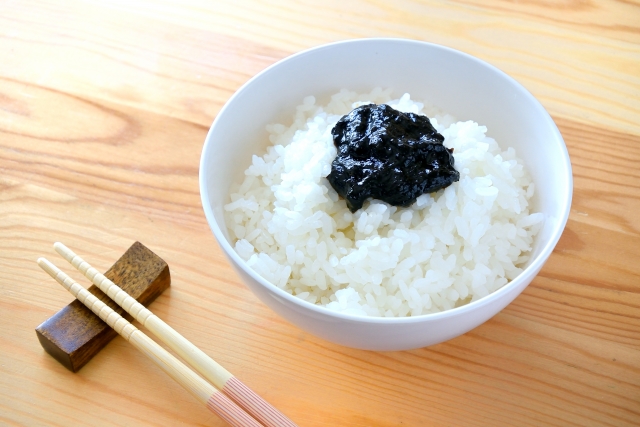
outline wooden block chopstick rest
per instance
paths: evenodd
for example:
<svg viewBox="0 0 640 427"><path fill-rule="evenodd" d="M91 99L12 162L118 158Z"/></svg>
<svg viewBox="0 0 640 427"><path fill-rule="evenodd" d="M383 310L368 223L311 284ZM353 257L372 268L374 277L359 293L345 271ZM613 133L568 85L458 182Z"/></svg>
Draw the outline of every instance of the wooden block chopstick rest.
<svg viewBox="0 0 640 427"><path fill-rule="evenodd" d="M36 332L42 347L59 362L75 373L81 368L118 334L82 303L75 300L37 327ZM169 286L171 281L169 267L165 261L139 242L135 242L104 275L118 285L141 304L147 306ZM131 319L123 310L96 286L92 286L87 290L119 314Z"/></svg>

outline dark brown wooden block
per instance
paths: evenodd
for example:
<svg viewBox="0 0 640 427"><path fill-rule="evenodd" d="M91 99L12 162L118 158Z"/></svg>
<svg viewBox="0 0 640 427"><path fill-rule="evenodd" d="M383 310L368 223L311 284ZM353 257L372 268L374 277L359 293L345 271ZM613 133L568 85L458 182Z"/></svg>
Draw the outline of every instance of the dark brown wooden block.
<svg viewBox="0 0 640 427"><path fill-rule="evenodd" d="M36 328L37 336L43 348L57 360L73 372L77 372L111 340L118 334L87 308L79 300L75 300ZM115 264L104 275L143 305L147 306L166 289L170 286L170 273L167 263L139 242L135 242ZM88 290L130 321L131 317L93 284Z"/></svg>

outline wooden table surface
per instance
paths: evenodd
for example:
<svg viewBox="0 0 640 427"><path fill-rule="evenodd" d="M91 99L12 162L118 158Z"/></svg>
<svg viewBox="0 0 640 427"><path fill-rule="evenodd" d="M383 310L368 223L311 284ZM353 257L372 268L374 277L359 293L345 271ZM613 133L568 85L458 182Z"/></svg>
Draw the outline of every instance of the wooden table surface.
<svg viewBox="0 0 640 427"><path fill-rule="evenodd" d="M34 329L73 298L39 269L34 260L43 255L63 265L50 246L59 239L104 271L137 239L170 264L173 285L150 308L302 426L640 426L640 5L637 1L511 1L397 2L327 0L323 2L141 1L0 1L0 426L222 426L219 420L121 338L117 338L77 374L70 373L40 348ZM447 343L412 351L380 353L349 349L317 339L282 320L247 291L224 257L205 221L198 190L198 163L204 139L212 120L236 89L265 67L295 52L332 41L373 36L403 37L438 43L470 53L506 71L535 95L554 118L567 143L575 177L573 206L565 233L539 276L512 304L484 325Z"/></svg>

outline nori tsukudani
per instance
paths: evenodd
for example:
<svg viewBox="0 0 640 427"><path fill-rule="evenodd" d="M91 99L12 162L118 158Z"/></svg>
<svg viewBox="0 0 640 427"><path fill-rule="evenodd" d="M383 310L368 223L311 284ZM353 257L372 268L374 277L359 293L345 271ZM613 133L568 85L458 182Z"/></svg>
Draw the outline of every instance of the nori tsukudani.
<svg viewBox="0 0 640 427"><path fill-rule="evenodd" d="M444 137L438 133L426 116L410 113L402 113L385 104L380 105L368 104L356 108L340 119L332 130L333 140L338 152L329 175L328 180L337 193L345 199L349 209L354 212L361 208L368 198L378 199L395 206L410 206L420 195L442 189L459 180L460 174L454 167L453 149L448 149L443 145Z"/></svg>

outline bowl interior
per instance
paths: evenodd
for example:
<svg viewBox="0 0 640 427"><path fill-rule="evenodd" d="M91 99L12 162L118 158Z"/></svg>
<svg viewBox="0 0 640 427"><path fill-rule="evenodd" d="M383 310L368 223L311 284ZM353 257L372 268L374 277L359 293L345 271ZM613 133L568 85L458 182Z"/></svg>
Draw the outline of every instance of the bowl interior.
<svg viewBox="0 0 640 427"><path fill-rule="evenodd" d="M305 96L313 95L321 101L343 88L368 93L373 87L392 88L394 96L409 93L414 100L425 101L436 106L460 120L473 120L488 128L487 135L495 138L503 150L511 146L524 162L536 186L532 211L545 213L545 223L536 238L528 265L544 262L557 242L568 217L572 191L571 167L563 140L550 116L533 96L517 82L493 66L463 53L444 47L422 42L394 39L367 39L332 44L306 51L283 60L254 77L234 95L219 114L207 135L202 157L200 182L203 205L207 218L223 249L232 255L233 250L224 221L223 207L228 201L228 192L231 184L240 180L253 154L263 154L268 143L265 125L276 122L289 124L294 110Z"/></svg>

